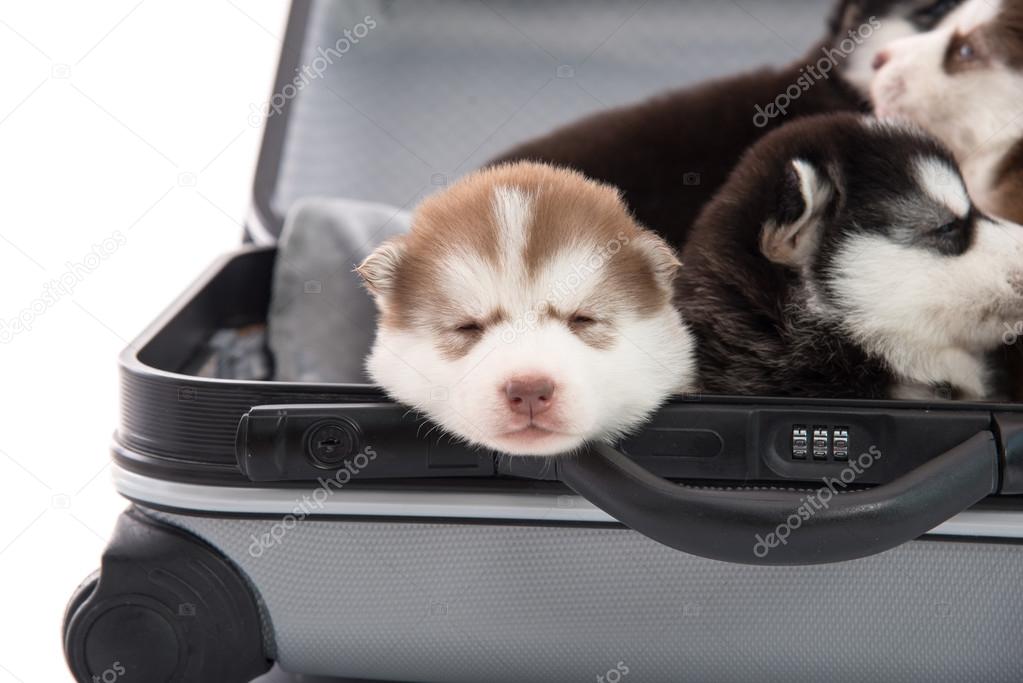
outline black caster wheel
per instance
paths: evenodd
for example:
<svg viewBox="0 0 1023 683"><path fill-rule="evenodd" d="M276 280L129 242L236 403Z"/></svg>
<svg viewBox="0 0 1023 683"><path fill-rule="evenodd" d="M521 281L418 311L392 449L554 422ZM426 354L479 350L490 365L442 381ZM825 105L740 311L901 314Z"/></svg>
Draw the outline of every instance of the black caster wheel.
<svg viewBox="0 0 1023 683"><path fill-rule="evenodd" d="M88 577L71 597L64 618L64 652L69 667L79 683L114 683L122 678L157 683L246 683L268 670L270 663L263 654L261 622L255 598L235 567L211 547L179 529L158 523L133 509L122 514L113 537L104 554L101 570Z"/></svg>

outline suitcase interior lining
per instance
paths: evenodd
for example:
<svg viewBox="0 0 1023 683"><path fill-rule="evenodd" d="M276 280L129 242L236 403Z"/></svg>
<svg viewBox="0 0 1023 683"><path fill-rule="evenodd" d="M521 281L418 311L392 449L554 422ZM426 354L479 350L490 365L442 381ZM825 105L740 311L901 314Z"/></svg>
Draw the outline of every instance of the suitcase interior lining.
<svg viewBox="0 0 1023 683"><path fill-rule="evenodd" d="M702 0L685 3L684 18L673 0L564 0L555 4L540 0L421 0L399 3L388 0L356 0L348 2L298 2L296 24L290 28L274 93L294 94L267 118L267 132L257 174L256 204L269 231L279 234L288 207L303 197L344 197L406 207L515 144L596 111L641 100L665 90L769 64L782 64L802 56L824 32L829 3L808 4L799 0L770 0L748 10L736 4ZM324 63L324 52L337 47L344 30L366 25L366 16L375 24L357 44L340 43L343 53ZM324 66L310 77L302 77L306 65Z"/></svg>

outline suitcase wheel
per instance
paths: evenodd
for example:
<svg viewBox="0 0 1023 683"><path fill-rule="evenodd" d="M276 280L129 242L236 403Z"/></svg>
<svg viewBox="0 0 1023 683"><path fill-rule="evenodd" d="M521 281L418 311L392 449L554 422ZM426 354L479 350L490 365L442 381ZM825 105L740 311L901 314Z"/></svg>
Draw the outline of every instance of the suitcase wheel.
<svg viewBox="0 0 1023 683"><path fill-rule="evenodd" d="M63 622L63 649L69 667L79 683L113 683L121 679L161 683L247 683L269 669L271 663L264 655L262 627L257 602L237 569L215 549L179 529L154 521L133 508L122 514L113 538L104 553L102 569L87 577L70 598Z"/></svg>

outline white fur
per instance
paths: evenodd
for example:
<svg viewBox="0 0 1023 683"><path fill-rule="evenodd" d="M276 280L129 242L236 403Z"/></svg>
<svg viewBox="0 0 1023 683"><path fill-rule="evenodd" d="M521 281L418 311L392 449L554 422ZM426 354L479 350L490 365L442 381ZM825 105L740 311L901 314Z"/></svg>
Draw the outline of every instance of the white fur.
<svg viewBox="0 0 1023 683"><path fill-rule="evenodd" d="M960 32L967 33L992 20L998 15L1002 8L1003 0L969 0L952 12L941 24L940 28L946 28L950 25L954 25Z"/></svg>
<svg viewBox="0 0 1023 683"><path fill-rule="evenodd" d="M421 411L447 431L470 442L514 454L550 455L572 451L588 441L614 438L639 426L671 393L687 391L695 385L694 339L670 303L654 316L642 317L630 309L612 321L616 340L610 348L598 349L583 342L563 320L547 316L549 306L566 316L587 305L600 306L602 273L629 240L623 237L606 244L583 241L552 255L538 272L529 274L522 258L533 213L530 199L519 191L500 188L494 193L493 210L502 238L501 267L472 252L452 250L436 267L441 271L447 296L475 317L484 317L499 309L507 315L503 323L490 326L466 356L452 360L441 354L437 330L380 327L367 366L370 376L394 398ZM541 437L511 434L528 426L531 418L511 412L504 389L511 378L527 376L549 377L555 385L551 408L531 420L550 433Z"/></svg>
<svg viewBox="0 0 1023 683"><path fill-rule="evenodd" d="M804 204L804 210L797 222L802 224L807 221L826 204L830 196L830 188L809 162L801 159L795 159L792 163L800 182L800 191Z"/></svg>
<svg viewBox="0 0 1023 683"><path fill-rule="evenodd" d="M598 350L581 343L562 323L546 322L519 332L505 324L493 330L465 357L451 362L440 357L432 340L419 334L381 329L369 362L371 376L399 400L425 412L448 431L479 444L507 452L546 455L572 451L586 441L613 438L637 426L672 393L685 390L694 377L693 340L673 310L658 317L623 321L617 343L609 350ZM506 433L527 426L523 417L510 414L505 405L504 387L510 376L539 374L554 379L556 405L542 416L557 433L539 443L522 444Z"/></svg>
<svg viewBox="0 0 1023 683"><path fill-rule="evenodd" d="M779 226L772 221L766 225L762 235L770 241L763 245L765 254L772 260L797 268L805 266L816 249L819 240L816 228L822 211L826 208L832 196L832 188L828 181L820 176L811 163L801 159L795 159L791 162L799 181L799 188L804 207L800 216L789 225Z"/></svg>
<svg viewBox="0 0 1023 683"><path fill-rule="evenodd" d="M533 204L532 199L519 189L512 187L498 187L494 194L493 208L501 234L504 247L503 253L512 257L520 262L524 254L529 225L533 211ZM514 263L508 263L507 266L514 267Z"/></svg>
<svg viewBox="0 0 1023 683"><path fill-rule="evenodd" d="M849 55L843 75L846 81L853 85L862 95L867 95L870 91L870 86L874 76L873 64L877 55L888 44L898 39L918 33L918 29L909 21L899 18L884 17L879 20L880 26Z"/></svg>
<svg viewBox="0 0 1023 683"><path fill-rule="evenodd" d="M869 91L878 116L908 118L939 138L952 149L961 167L971 197L983 210L991 212L991 193L995 169L1007 150L1023 136L1023 118L1020 114L1020 94L1023 90L1023 74L999 63L950 74L943 69L944 58L950 41L956 33L967 34L995 17L1002 6L1000 0L969 0L932 31L900 39L888 45L889 60L877 73Z"/></svg>
<svg viewBox="0 0 1023 683"><path fill-rule="evenodd" d="M971 203L958 171L942 160L931 157L923 157L916 160L914 165L919 185L934 199L944 205L958 218L965 218L970 211Z"/></svg>
<svg viewBox="0 0 1023 683"><path fill-rule="evenodd" d="M851 336L871 352L885 358L904 385L909 387L947 382L963 390L969 397L982 398L989 394L983 355L1000 345L1006 322L1023 319L1023 226L984 219L978 223L974 245L961 256L946 256L917 247L902 245L881 236L859 236L848 239L837 255L835 268L831 276L833 290L839 293L843 308L837 314Z"/></svg>

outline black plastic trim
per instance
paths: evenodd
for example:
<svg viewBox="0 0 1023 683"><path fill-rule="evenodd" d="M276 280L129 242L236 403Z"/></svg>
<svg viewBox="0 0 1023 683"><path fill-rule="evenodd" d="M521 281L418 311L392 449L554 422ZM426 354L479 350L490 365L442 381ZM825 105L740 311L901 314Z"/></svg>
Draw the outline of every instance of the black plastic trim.
<svg viewBox="0 0 1023 683"><path fill-rule="evenodd" d="M291 110L291 102L286 102L280 112L266 118L253 186L253 207L264 227L276 238L282 230L284 217L275 212L272 205L273 196L277 185ZM274 93L280 93L293 78L296 68L300 66L303 43L311 11L312 0L292 0L274 84Z"/></svg>
<svg viewBox="0 0 1023 683"><path fill-rule="evenodd" d="M1001 486L1000 493L1008 495L1023 494L1023 416L1018 413L995 413L994 421L1003 451Z"/></svg>

